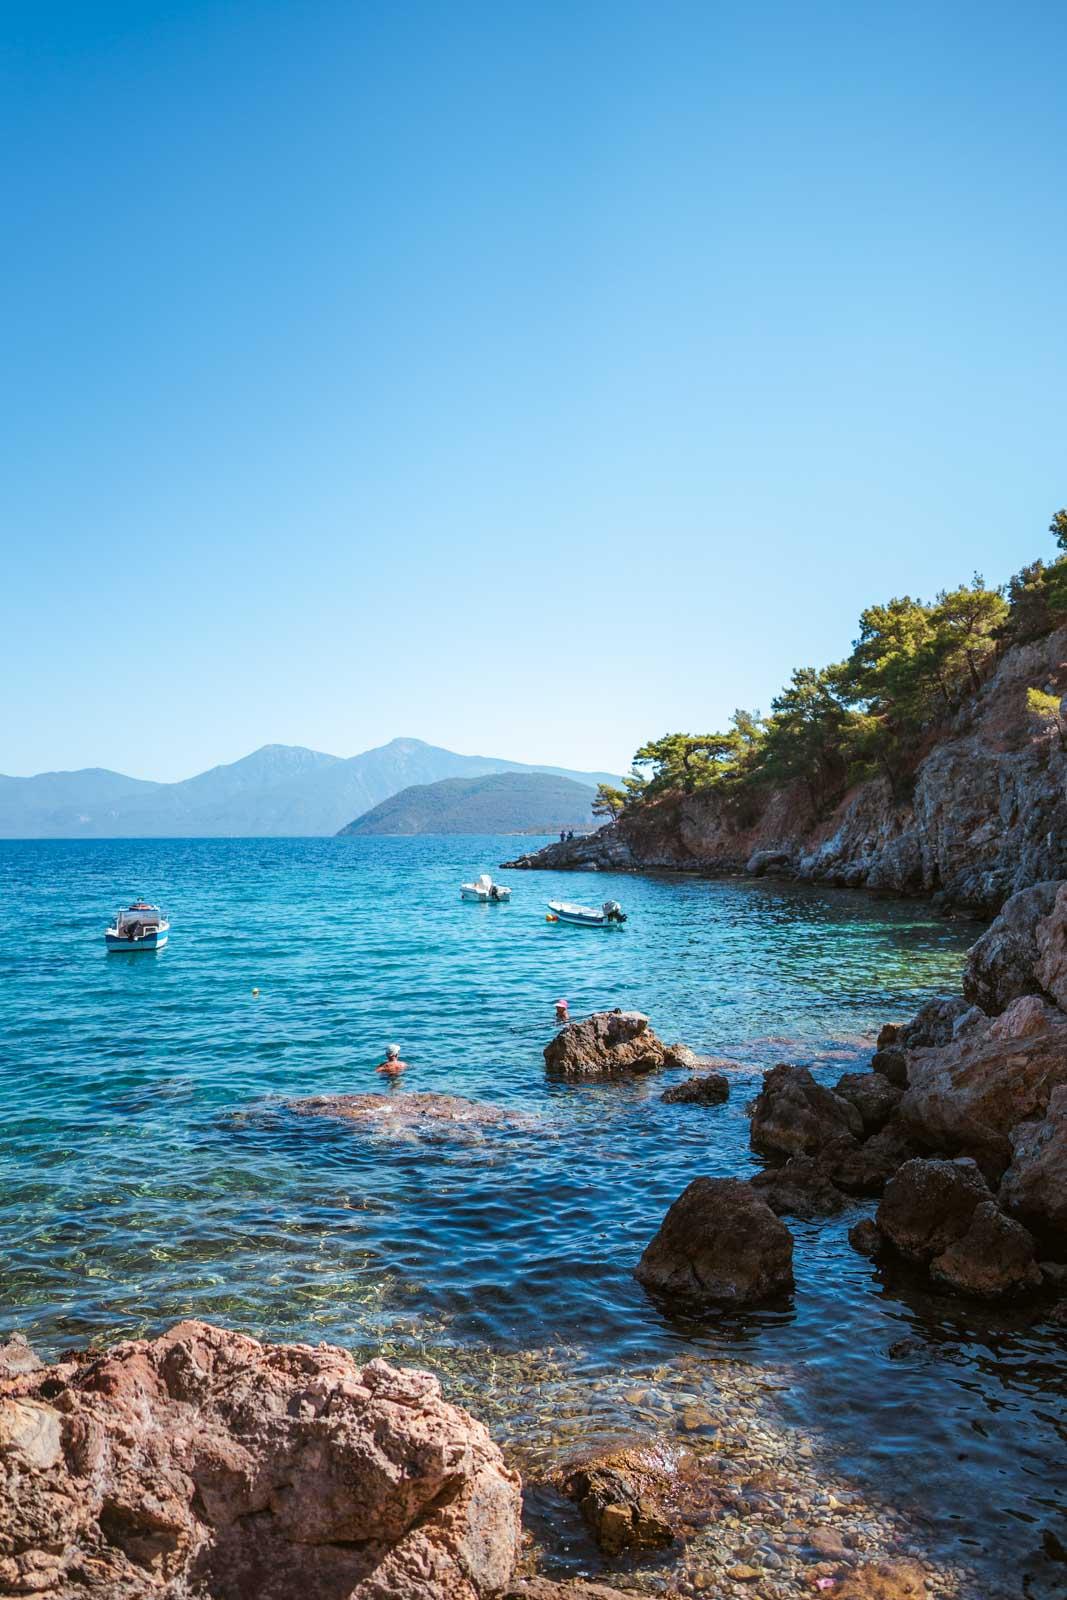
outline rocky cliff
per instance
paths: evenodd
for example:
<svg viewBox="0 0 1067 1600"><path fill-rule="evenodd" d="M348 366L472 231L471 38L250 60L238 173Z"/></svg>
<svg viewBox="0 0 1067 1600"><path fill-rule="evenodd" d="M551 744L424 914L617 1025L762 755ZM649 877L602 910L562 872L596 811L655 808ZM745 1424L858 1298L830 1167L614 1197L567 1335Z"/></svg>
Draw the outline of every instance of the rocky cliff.
<svg viewBox="0 0 1067 1600"><path fill-rule="evenodd" d="M1035 883L1067 876L1067 756L1057 730L1039 726L1026 707L1031 686L1067 699L1067 628L1006 652L991 676L929 743L906 798L895 797L885 779L870 780L850 790L830 815L815 814L802 784L763 795L756 814L739 821L737 811L710 793L666 798L634 810L598 832L504 864L513 867L629 869L660 868L707 873L764 872L901 894L941 894L948 903L992 916L1010 895Z"/></svg>

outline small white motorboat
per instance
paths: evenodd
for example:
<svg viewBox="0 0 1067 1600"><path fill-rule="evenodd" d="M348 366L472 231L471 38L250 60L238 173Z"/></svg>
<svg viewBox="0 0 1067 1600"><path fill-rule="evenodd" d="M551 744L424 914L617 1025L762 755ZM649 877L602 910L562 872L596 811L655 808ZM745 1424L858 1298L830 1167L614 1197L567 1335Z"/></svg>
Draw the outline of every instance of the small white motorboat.
<svg viewBox="0 0 1067 1600"><path fill-rule="evenodd" d="M128 953L161 949L166 946L170 924L157 907L141 900L116 914L113 926L106 928L105 938L108 951Z"/></svg>
<svg viewBox="0 0 1067 1600"><path fill-rule="evenodd" d="M461 899L484 903L502 903L510 900L511 892L510 888L494 883L490 875L484 872L474 882L461 884Z"/></svg>
<svg viewBox="0 0 1067 1600"><path fill-rule="evenodd" d="M559 921L579 926L598 927L618 926L626 922L626 915L617 901L610 900L604 902L599 910L573 903L554 901L548 902L549 910Z"/></svg>

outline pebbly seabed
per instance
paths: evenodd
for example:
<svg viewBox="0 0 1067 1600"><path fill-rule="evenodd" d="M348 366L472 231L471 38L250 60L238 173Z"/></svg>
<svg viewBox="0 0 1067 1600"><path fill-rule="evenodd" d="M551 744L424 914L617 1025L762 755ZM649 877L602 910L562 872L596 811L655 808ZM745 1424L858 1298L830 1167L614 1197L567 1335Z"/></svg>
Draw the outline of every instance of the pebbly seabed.
<svg viewBox="0 0 1067 1600"><path fill-rule="evenodd" d="M527 1514L543 1572L598 1573L639 1592L797 1595L868 1556L911 1555L926 1563L934 1593L1045 1598L1059 1592L1065 1480L1064 1331L1029 1307L968 1305L852 1251L847 1233L875 1204L852 1196L838 1216L791 1222L796 1290L780 1304L727 1314L680 1315L653 1301L631 1275L671 1203L693 1177L753 1174L746 1107L777 1060L808 1065L823 1085L867 1066L880 1025L910 1017L931 995L957 989L964 950L978 930L941 921L925 907L800 886L623 878L612 890L631 914L624 932L602 934L545 925L544 897L604 898L606 879L522 879L511 907L461 906L457 883L507 853L504 840L172 841L0 847L0 1037L7 1112L0 1134L0 1280L7 1332L21 1328L47 1358L69 1345L159 1331L188 1313L272 1340L321 1340L438 1372L449 1396L483 1420L527 1481ZM603 1563L581 1519L561 1504L552 1475L574 1450L653 1434L714 1482L720 1515L676 1550ZM664 1080L581 1084L548 1079L541 1053L561 994L573 1013L638 1004L664 1033L728 1064L730 1100L714 1106L663 1103ZM534 1125L464 1126L463 1135L292 1114L291 1100L381 1089L371 1069L394 1036L413 1068L402 1090L455 1095L532 1118ZM172 945L141 968L109 962L96 941L105 911L135 892L151 892L173 915Z"/></svg>

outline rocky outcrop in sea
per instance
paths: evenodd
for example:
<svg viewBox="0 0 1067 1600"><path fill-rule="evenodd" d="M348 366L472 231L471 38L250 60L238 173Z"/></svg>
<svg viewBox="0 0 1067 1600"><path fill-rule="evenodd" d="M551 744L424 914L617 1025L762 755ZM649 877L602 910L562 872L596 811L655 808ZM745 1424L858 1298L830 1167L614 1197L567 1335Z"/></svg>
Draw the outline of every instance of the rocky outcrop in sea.
<svg viewBox="0 0 1067 1600"><path fill-rule="evenodd" d="M1067 754L1056 737L1036 729L1027 711L1027 692L1032 686L1067 697L1067 628L1007 651L979 693L966 702L919 762L909 798L897 798L884 778L867 781L850 791L829 816L817 816L802 784L766 794L757 817L740 824L736 812L712 795L668 797L637 809L591 835L556 844L503 865L513 868L636 870L648 868L727 874L775 875L901 894L937 894L953 905L992 916L1012 894L1044 881L1067 877Z"/></svg>

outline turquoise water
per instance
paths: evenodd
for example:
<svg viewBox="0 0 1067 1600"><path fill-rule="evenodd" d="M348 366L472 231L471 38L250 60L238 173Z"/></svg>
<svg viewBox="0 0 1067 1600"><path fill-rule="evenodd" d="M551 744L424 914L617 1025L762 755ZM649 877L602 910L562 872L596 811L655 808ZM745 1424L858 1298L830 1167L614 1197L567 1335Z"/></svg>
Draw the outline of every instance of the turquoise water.
<svg viewBox="0 0 1067 1600"><path fill-rule="evenodd" d="M76 1342L155 1330L192 1313L273 1338L324 1339L434 1365L453 1394L479 1411L529 1472L574 1436L607 1436L636 1420L627 1410L635 1381L685 1358L739 1363L780 1376L779 1422L816 1439L836 1473L923 1511L923 1538L933 1555L990 1573L1031 1571L1029 1594L1043 1596L1042 1530L1061 1515L1064 1491L1063 1336L1029 1313L984 1313L886 1282L844 1239L862 1204L825 1224L796 1223L798 1292L788 1305L751 1316L680 1323L649 1302L631 1269L671 1201L692 1176L752 1171L744 1109L765 1067L780 1059L809 1062L826 1082L868 1058L877 1027L910 1014L932 993L954 988L973 927L940 921L924 906L800 886L607 875L499 874L515 888L510 906L461 904L458 882L515 852L513 839L0 842L0 1290L5 1328L22 1328L46 1354ZM730 1104L714 1111L660 1104L658 1084L571 1087L546 1083L541 1053L561 994L575 1014L612 1004L646 1009L662 1034L738 1062ZM453 1092L530 1114L532 1126L391 1136L291 1114L289 1097L382 1088L372 1069L392 1039L412 1066L403 1088ZM143 895L163 905L174 922L169 946L157 955L106 955L102 929L116 906ZM620 899L631 917L624 930L600 933L545 923L545 900Z"/></svg>

